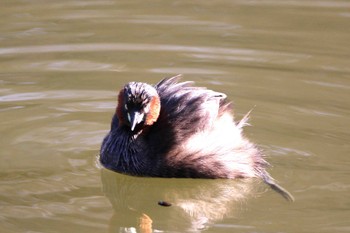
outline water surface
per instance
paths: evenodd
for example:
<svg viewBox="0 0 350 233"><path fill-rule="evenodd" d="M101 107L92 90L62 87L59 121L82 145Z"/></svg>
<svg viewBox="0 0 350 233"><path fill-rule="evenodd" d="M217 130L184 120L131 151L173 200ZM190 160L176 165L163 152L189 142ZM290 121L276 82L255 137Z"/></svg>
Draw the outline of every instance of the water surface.
<svg viewBox="0 0 350 233"><path fill-rule="evenodd" d="M0 11L0 221L1 232L202 232L350 232L350 197L349 169L350 113L350 3L346 1L225 1L88 1L12 1L2 1ZM273 167L268 171L295 196L296 201L290 204L258 181L196 180L137 178L126 176L107 171L96 164L100 143L107 132L115 108L117 91L125 82L136 81L155 83L162 77L183 73L185 80L194 80L197 84L226 93L234 103L237 120L253 108L251 123L253 127L246 128L246 135L263 149ZM161 200L172 202L172 207L161 207L156 204Z"/></svg>

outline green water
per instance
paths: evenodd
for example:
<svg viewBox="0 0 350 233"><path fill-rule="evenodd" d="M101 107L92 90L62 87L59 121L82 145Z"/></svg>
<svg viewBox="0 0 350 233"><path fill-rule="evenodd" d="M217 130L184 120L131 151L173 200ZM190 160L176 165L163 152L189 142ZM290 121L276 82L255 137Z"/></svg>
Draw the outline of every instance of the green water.
<svg viewBox="0 0 350 233"><path fill-rule="evenodd" d="M350 112L350 1L331 1L238 1L109 1L36 1L2 0L0 10L0 226L2 233L19 232L263 232L350 232L350 174L349 170ZM162 77L183 73L185 80L194 80L199 85L223 92L234 102L236 118L240 118L253 107L251 127L246 128L246 135L264 150L272 166L269 172L296 197L295 203L288 203L261 183L254 181L159 179L129 177L104 170L95 163L100 144L108 129L115 108L117 91L125 82L136 81L155 83ZM159 200L172 202L171 208L156 205Z"/></svg>

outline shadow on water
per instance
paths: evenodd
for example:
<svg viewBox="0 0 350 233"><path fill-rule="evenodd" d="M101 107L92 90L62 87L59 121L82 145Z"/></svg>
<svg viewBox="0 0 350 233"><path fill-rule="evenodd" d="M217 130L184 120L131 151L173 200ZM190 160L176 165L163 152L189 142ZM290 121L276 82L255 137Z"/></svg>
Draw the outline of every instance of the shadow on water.
<svg viewBox="0 0 350 233"><path fill-rule="evenodd" d="M215 180L193 179L173 179L151 178L133 177L116 173L105 169L101 169L101 176L103 187L103 191L113 206L114 213L110 220L109 232L129 232L128 229L137 229L137 232L152 232L156 230L178 231L179 232L198 231L206 229L212 225L226 218L239 216L248 198L256 196L259 192L256 188L256 180ZM160 200L170 204L170 207L161 206L157 204Z"/></svg>

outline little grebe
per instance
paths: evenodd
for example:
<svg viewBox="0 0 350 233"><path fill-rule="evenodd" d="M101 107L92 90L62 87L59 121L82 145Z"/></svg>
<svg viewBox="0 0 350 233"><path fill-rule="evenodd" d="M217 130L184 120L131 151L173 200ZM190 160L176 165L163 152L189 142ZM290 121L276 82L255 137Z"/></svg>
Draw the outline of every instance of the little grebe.
<svg viewBox="0 0 350 233"><path fill-rule="evenodd" d="M100 150L100 162L107 168L117 172L138 176L192 178L246 178L259 177L273 189L281 194L288 200L292 201L293 197L284 189L276 183L266 170L268 163L259 149L242 135L242 127L247 124L248 114L239 122L235 123L231 110L231 103L225 100L227 95L200 87L194 87L192 82L179 82L180 75L164 79L154 86L145 83L133 82L126 84L119 93L117 109L112 121L110 131L104 139Z"/></svg>

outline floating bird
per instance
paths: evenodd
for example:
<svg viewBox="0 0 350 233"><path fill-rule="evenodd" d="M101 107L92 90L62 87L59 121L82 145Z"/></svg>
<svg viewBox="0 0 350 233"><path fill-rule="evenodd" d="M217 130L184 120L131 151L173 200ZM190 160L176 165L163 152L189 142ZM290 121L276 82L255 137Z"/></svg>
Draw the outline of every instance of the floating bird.
<svg viewBox="0 0 350 233"><path fill-rule="evenodd" d="M225 94L207 89L203 87L195 87L191 81L180 82L180 75L163 79L154 86L140 82L131 82L125 85L119 92L117 108L112 120L110 131L103 140L100 153L100 162L106 168L117 172L137 176L189 178L225 178L229 179L244 178L260 178L272 188L289 201L293 201L292 195L276 183L266 170L269 165L260 149L245 137L242 132L244 126L248 124L249 112L240 122L235 122L232 111L231 102L227 101Z"/></svg>

